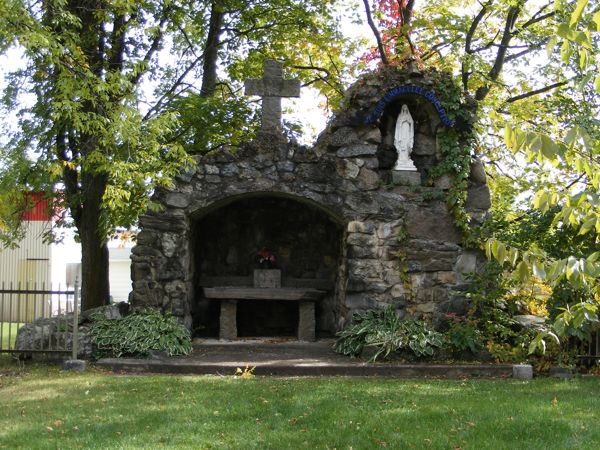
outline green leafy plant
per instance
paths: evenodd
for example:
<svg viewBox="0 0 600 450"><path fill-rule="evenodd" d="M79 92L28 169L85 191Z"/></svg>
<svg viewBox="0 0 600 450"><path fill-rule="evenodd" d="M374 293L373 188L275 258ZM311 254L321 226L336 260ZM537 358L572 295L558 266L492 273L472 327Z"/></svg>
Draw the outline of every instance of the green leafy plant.
<svg viewBox="0 0 600 450"><path fill-rule="evenodd" d="M478 327L481 331L483 340L498 343L508 343L512 344L518 333L514 330L515 324L513 317L517 312L516 304L509 297L510 290L509 281L502 276L503 268L495 262L488 262L479 272L467 275L470 283L467 294L471 304L468 316L478 321Z"/></svg>
<svg viewBox="0 0 600 450"><path fill-rule="evenodd" d="M119 319L109 319L101 312L97 313L92 316L93 323L90 332L92 341L96 346L96 356L101 357L108 357L135 356L146 357L153 351L166 352L169 356L184 355L189 354L192 349L190 332L182 325L170 314L161 314L158 310L151 308L145 308Z"/></svg>
<svg viewBox="0 0 600 450"><path fill-rule="evenodd" d="M453 313L446 316L449 323L449 328L444 334L445 340L445 344L448 350L454 354L460 354L461 352L468 351L475 353L483 348L482 334L478 327L478 322L468 317L462 316Z"/></svg>
<svg viewBox="0 0 600 450"><path fill-rule="evenodd" d="M443 340L442 335L431 328L426 322L419 320L401 320L397 315L394 306L389 306L385 308L370 310L363 314L356 314L351 325L337 334L337 338L334 348L336 352L351 356L359 356L367 346L375 350L371 359L372 363L381 357L385 359L395 352L408 351L418 357L432 356L436 347L441 347Z"/></svg>

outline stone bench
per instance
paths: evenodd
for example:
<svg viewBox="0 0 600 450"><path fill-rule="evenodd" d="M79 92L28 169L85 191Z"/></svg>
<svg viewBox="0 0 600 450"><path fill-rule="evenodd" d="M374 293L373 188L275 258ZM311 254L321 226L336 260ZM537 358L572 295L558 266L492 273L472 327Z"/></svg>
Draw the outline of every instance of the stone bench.
<svg viewBox="0 0 600 450"><path fill-rule="evenodd" d="M299 316L297 338L302 341L315 341L315 303L327 292L310 288L273 288L239 287L224 286L224 287L203 287L204 295L207 299L220 301L220 326L219 339L237 339L237 302L247 300L294 301L299 302Z"/></svg>

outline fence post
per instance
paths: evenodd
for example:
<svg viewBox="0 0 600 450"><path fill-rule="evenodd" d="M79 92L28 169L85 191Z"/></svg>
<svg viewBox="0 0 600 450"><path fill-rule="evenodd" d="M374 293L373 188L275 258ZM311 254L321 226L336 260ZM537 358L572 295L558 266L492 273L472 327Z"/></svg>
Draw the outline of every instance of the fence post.
<svg viewBox="0 0 600 450"><path fill-rule="evenodd" d="M72 345L72 359L76 360L78 356L78 308L79 294L78 277L76 276L74 284L74 294L73 317L73 322Z"/></svg>

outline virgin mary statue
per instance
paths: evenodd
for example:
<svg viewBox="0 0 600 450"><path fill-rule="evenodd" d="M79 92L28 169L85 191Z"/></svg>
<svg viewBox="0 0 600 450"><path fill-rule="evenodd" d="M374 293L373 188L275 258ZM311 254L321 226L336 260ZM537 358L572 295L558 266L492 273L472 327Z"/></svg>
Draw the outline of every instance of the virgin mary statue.
<svg viewBox="0 0 600 450"><path fill-rule="evenodd" d="M412 151L414 140L414 122L406 104L403 104L396 122L394 138L394 145L398 153L398 157L393 170L415 171L417 170L413 162L410 157Z"/></svg>

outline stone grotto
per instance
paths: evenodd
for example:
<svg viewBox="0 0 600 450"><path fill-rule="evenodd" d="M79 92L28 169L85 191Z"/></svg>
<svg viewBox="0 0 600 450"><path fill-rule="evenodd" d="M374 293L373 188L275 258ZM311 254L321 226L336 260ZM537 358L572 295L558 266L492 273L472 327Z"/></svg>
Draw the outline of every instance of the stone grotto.
<svg viewBox="0 0 600 450"><path fill-rule="evenodd" d="M438 324L447 313L465 311L466 273L477 270L485 258L479 250L465 245L465 231L483 221L491 204L482 163L474 156L468 136L475 116L470 103L452 103L454 85L450 76L434 71L386 67L364 76L347 91L342 107L336 112L312 149L287 140L280 129L281 97L299 95L299 82L282 78L281 64L266 60L264 79L248 81L245 92L263 97L263 126L257 137L238 147L195 156L195 166L176 177L173 186L156 190L153 200L163 207L158 211L149 211L140 218L140 230L132 255L132 305L153 305L175 314L196 336L229 339L258 336L293 337L303 340L332 336L350 322L353 313L392 304L401 316L424 317ZM456 195L457 185L465 195L466 226L461 227L448 201L449 194ZM449 142L465 150L462 160L446 149ZM398 146L403 145L405 162L398 170ZM264 275L259 254L270 258ZM399 115L404 109L401 133L395 131ZM405 135L403 144L395 143L395 134Z"/></svg>

